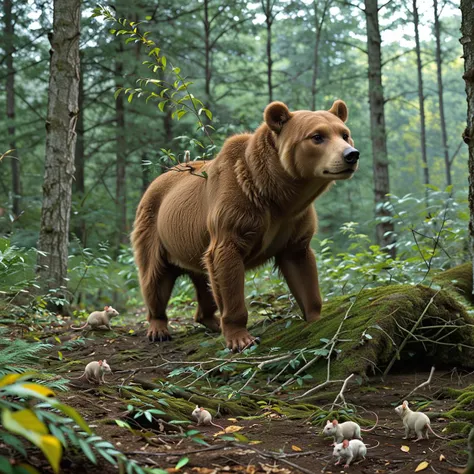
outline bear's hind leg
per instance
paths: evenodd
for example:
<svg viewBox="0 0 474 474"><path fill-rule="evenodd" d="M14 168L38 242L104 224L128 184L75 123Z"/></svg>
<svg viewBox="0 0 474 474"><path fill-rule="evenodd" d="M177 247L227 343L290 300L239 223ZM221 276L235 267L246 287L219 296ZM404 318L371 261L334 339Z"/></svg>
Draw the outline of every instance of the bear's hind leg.
<svg viewBox="0 0 474 474"><path fill-rule="evenodd" d="M171 336L168 329L168 319L166 313L166 308L174 286L176 279L180 276L181 272L177 267L171 266L167 266L156 270L158 271L154 272L155 277L146 282L142 281L141 287L143 296L148 309L147 318L149 325L147 336L149 340L153 342L157 341L161 342L171 340Z"/></svg>
<svg viewBox="0 0 474 474"><path fill-rule="evenodd" d="M190 277L195 287L197 296L198 306L194 318L195 321L205 326L212 331L219 332L221 331L220 324L220 319L216 316L217 306L212 293L207 275L203 274L190 273Z"/></svg>

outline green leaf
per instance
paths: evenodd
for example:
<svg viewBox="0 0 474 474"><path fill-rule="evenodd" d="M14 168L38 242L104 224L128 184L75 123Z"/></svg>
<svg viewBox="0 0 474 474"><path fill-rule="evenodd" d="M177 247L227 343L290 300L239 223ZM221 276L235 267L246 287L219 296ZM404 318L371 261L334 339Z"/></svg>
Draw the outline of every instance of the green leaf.
<svg viewBox="0 0 474 474"><path fill-rule="evenodd" d="M116 424L121 427L126 428L130 430L131 429L130 425L126 422L121 420L115 420Z"/></svg>
<svg viewBox="0 0 474 474"><path fill-rule="evenodd" d="M87 442L80 438L79 440L79 444L82 450L87 457L93 464L97 464L97 460L95 455L92 451L89 445Z"/></svg>
<svg viewBox="0 0 474 474"><path fill-rule="evenodd" d="M161 62L164 68L166 68L167 62L167 60L165 56L162 56L161 58Z"/></svg>
<svg viewBox="0 0 474 474"><path fill-rule="evenodd" d="M14 474L41 474L36 468L28 464L24 463L17 464L19 465L14 466Z"/></svg>
<svg viewBox="0 0 474 474"><path fill-rule="evenodd" d="M0 440L2 440L4 444L5 444L14 449L25 457L27 456L27 454L23 444L21 440L16 436L12 434L5 432L0 432Z"/></svg>
<svg viewBox="0 0 474 474"><path fill-rule="evenodd" d="M166 100L167 101L163 101L159 103L158 102L158 107L161 112L163 112L165 106L168 101Z"/></svg>
<svg viewBox="0 0 474 474"><path fill-rule="evenodd" d="M175 467L175 469L179 470L180 468L185 466L189 461L189 458L187 457L182 457L178 462Z"/></svg>
<svg viewBox="0 0 474 474"><path fill-rule="evenodd" d="M78 426L84 430L87 434L93 434L91 429L81 415L72 407L61 403L56 400L50 400L50 405L59 410L67 416L73 419Z"/></svg>
<svg viewBox="0 0 474 474"><path fill-rule="evenodd" d="M13 474L13 468L11 464L7 458L3 456L0 456L0 472L3 474Z"/></svg>
<svg viewBox="0 0 474 474"><path fill-rule="evenodd" d="M117 100L118 97L123 90L123 88L119 88L115 91L114 95L114 99Z"/></svg>
<svg viewBox="0 0 474 474"><path fill-rule="evenodd" d="M117 465L117 460L113 457L106 451L102 449L97 449L97 452L105 459L111 464L115 466Z"/></svg>

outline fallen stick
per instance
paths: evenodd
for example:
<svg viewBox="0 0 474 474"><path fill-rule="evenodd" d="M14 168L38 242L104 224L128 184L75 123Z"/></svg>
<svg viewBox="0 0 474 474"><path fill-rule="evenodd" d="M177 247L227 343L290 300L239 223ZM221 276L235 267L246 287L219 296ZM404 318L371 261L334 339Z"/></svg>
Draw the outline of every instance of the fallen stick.
<svg viewBox="0 0 474 474"><path fill-rule="evenodd" d="M430 384L432 379L433 373L434 375L435 368L433 365L430 372L430 374L427 380L416 387L407 395L402 399L406 399L411 396L414 392L423 387Z"/></svg>
<svg viewBox="0 0 474 474"><path fill-rule="evenodd" d="M347 405L343 394L349 381L354 375L355 374L351 374L351 375L347 377L344 381L344 382L340 391L336 397L331 407L331 411L333 410L339 398L340 398L343 403L344 407L347 407Z"/></svg>

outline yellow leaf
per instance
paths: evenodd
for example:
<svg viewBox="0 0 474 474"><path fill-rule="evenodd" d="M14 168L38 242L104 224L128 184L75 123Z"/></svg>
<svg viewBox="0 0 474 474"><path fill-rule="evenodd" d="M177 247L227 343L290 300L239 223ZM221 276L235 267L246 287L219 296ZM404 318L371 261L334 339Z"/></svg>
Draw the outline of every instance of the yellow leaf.
<svg viewBox="0 0 474 474"><path fill-rule="evenodd" d="M130 334L134 334L136 332L132 329L131 329L127 332Z"/></svg>
<svg viewBox="0 0 474 474"><path fill-rule="evenodd" d="M62 445L60 441L55 437L51 435L43 435L41 438L39 447L43 452L48 460L55 473L59 473L59 465L62 455Z"/></svg>
<svg viewBox="0 0 474 474"><path fill-rule="evenodd" d="M235 422L239 421L235 418L228 418L228 421Z"/></svg>
<svg viewBox="0 0 474 474"><path fill-rule="evenodd" d="M425 461L424 461L420 463L415 470L415 472L418 472L426 469L429 465L429 463Z"/></svg>
<svg viewBox="0 0 474 474"><path fill-rule="evenodd" d="M63 360L63 355L61 351L58 351L58 356L59 360L63 361L61 360Z"/></svg>
<svg viewBox="0 0 474 474"><path fill-rule="evenodd" d="M410 450L409 446L403 445L402 445L400 449L401 449L401 451L405 452L409 452Z"/></svg>
<svg viewBox="0 0 474 474"><path fill-rule="evenodd" d="M3 387L7 385L10 385L21 379L25 377L26 373L22 373L24 374L9 374L0 378L0 387ZM32 373L27 373L30 374Z"/></svg>
<svg viewBox="0 0 474 474"><path fill-rule="evenodd" d="M226 434L225 431L221 431L214 433L214 435L212 436L216 437L221 435Z"/></svg>
<svg viewBox="0 0 474 474"><path fill-rule="evenodd" d="M34 383L25 383L21 385L20 386L28 390L30 390L46 397L54 396L54 392L52 390L45 386Z"/></svg>
<svg viewBox="0 0 474 474"><path fill-rule="evenodd" d="M439 461L445 461L446 459L444 455L442 453L439 457Z"/></svg>
<svg viewBox="0 0 474 474"><path fill-rule="evenodd" d="M6 409L2 410L2 424L10 432L20 435L24 437L36 446L41 449L48 460L55 473L59 473L59 464L62 454L62 446L60 442L56 437L49 435L46 426L40 421L32 410L26 409L15 412Z"/></svg>
<svg viewBox="0 0 474 474"><path fill-rule="evenodd" d="M263 442L259 440L253 440L248 443L250 444L260 444Z"/></svg>
<svg viewBox="0 0 474 474"><path fill-rule="evenodd" d="M239 431L243 429L243 427L235 425L230 425L225 428L225 433L231 433Z"/></svg>
<svg viewBox="0 0 474 474"><path fill-rule="evenodd" d="M295 445L292 445L291 447L293 451L298 452L299 452L303 450L299 447Z"/></svg>
<svg viewBox="0 0 474 474"><path fill-rule="evenodd" d="M57 341L55 342L61 343L61 341L59 337L57 336L56 336L53 338Z"/></svg>
<svg viewBox="0 0 474 474"><path fill-rule="evenodd" d="M48 430L45 424L41 422L33 411L29 409L25 409L13 412L5 408L2 413L2 424L11 432L25 436L24 431L30 431L39 434L47 434Z"/></svg>

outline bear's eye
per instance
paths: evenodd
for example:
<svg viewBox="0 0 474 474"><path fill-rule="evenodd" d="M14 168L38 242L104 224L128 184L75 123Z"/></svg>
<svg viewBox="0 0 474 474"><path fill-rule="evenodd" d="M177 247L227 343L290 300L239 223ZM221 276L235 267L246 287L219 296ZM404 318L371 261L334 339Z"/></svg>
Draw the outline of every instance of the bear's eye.
<svg viewBox="0 0 474 474"><path fill-rule="evenodd" d="M313 141L317 144L321 144L325 141L324 140L323 136L319 134L316 134L312 136Z"/></svg>
<svg viewBox="0 0 474 474"><path fill-rule="evenodd" d="M346 141L349 139L349 135L347 133L343 133L342 138Z"/></svg>

